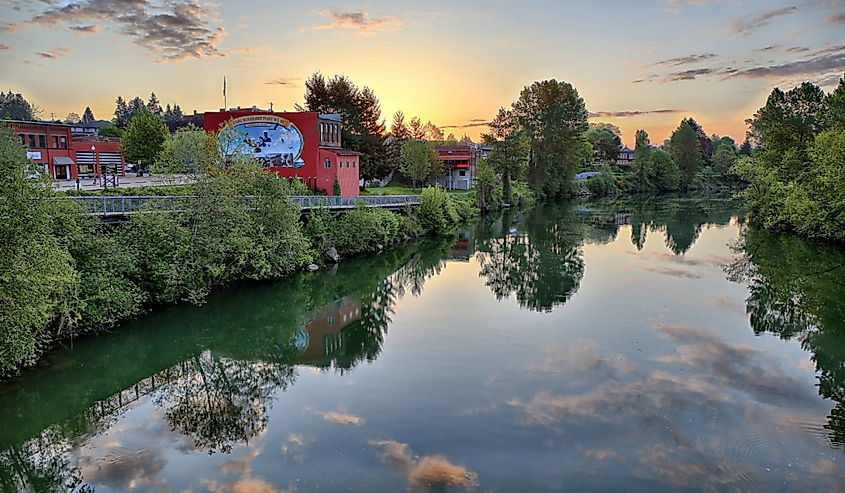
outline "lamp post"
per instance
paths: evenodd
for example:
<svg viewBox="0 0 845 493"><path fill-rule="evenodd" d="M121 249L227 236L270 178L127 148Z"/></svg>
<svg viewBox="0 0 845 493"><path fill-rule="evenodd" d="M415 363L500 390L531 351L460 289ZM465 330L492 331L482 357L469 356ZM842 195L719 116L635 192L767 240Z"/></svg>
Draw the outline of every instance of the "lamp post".
<svg viewBox="0 0 845 493"><path fill-rule="evenodd" d="M97 176L101 175L101 171L102 171L99 165L99 159L98 155L96 151L96 146L92 144L90 149L95 158L95 176ZM104 177L100 176L100 178L102 182L105 189L106 183Z"/></svg>

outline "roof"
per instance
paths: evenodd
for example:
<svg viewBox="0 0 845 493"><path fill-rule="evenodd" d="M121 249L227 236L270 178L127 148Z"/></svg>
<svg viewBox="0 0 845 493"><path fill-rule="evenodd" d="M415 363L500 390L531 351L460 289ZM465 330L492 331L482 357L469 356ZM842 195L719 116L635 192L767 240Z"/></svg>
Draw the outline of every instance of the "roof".
<svg viewBox="0 0 845 493"><path fill-rule="evenodd" d="M329 150L340 156L360 156L361 154L362 153L356 151L345 149L327 149Z"/></svg>
<svg viewBox="0 0 845 493"><path fill-rule="evenodd" d="M338 121L336 122L341 122L342 119L340 114L333 113L331 114L321 114L320 113L319 118L327 120Z"/></svg>
<svg viewBox="0 0 845 493"><path fill-rule="evenodd" d="M13 120L1 119L0 123L4 123L20 125L41 125L59 127L66 127L64 128L74 126L70 124L50 122L45 121L19 120Z"/></svg>

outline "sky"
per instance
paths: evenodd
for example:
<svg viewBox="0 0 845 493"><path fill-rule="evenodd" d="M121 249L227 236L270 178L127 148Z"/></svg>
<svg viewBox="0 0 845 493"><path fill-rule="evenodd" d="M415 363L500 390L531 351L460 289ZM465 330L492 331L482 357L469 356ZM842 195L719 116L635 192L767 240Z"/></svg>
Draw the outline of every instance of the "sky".
<svg viewBox="0 0 845 493"><path fill-rule="evenodd" d="M198 0L0 0L0 89L19 92L44 110L43 116L61 118L90 106L97 118L112 118L116 96L148 98L151 91L164 103L178 103L185 112L215 110L223 106L222 81L227 78L228 105L292 110L303 101L304 81L311 73L345 74L360 86L370 86L380 98L383 118L389 122L397 109L445 128L445 133L476 138L501 105L508 107L532 81L554 78L572 83L585 100L593 122L610 122L622 128L624 142L632 146L636 129L647 129L654 143L663 142L683 117L692 116L709 132L744 139L746 118L752 115L775 86L788 89L808 79L831 91L845 72L845 0L726 1L716 0L569 1L513 0L320 2L297 2L277 0L202 1Z"/></svg>

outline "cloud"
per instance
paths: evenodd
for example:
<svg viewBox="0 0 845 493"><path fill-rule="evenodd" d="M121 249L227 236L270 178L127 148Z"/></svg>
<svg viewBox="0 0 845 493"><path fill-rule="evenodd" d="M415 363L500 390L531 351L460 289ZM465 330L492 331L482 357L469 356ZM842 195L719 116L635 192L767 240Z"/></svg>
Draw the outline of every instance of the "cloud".
<svg viewBox="0 0 845 493"><path fill-rule="evenodd" d="M757 15L740 18L735 20L731 25L729 31L736 35L744 36L752 34L756 30L769 24L775 19L783 16L795 14L798 9L795 5L777 9L769 10Z"/></svg>
<svg viewBox="0 0 845 493"><path fill-rule="evenodd" d="M677 66L696 63L706 60L719 57L712 52L699 55L691 55L683 57L672 58L658 61L652 64L655 66Z"/></svg>
<svg viewBox="0 0 845 493"><path fill-rule="evenodd" d="M294 86L295 81L301 80L297 78L278 78L264 82L267 85L290 86Z"/></svg>
<svg viewBox="0 0 845 493"><path fill-rule="evenodd" d="M71 25L70 29L80 32L96 32L95 23L107 23L117 26L116 32L134 39L135 43L158 55L161 61L179 61L191 58L214 57L226 56L217 49L227 32L221 27L211 27L208 20L218 15L212 4L201 4L194 0L176 0L153 6L146 0L85 0L72 2L62 5L56 4L27 21L10 25L11 30L24 25L48 27L74 23L91 23Z"/></svg>
<svg viewBox="0 0 845 493"><path fill-rule="evenodd" d="M57 59L62 57L72 52L72 49L68 48L56 48L48 52L42 51L36 52L36 54L43 58L48 59Z"/></svg>
<svg viewBox="0 0 845 493"><path fill-rule="evenodd" d="M765 65L738 70L728 71L723 71L726 76L731 77L754 78L771 78L804 75L819 75L834 71L841 73L845 64L845 46L832 46L819 51L808 58L779 64Z"/></svg>
<svg viewBox="0 0 845 493"><path fill-rule="evenodd" d="M845 12L838 12L840 13L833 14L826 18L825 21L830 24L835 24L840 25L845 24Z"/></svg>
<svg viewBox="0 0 845 493"><path fill-rule="evenodd" d="M0 51L10 50L11 48L10 46L0 43Z"/></svg>
<svg viewBox="0 0 845 493"><path fill-rule="evenodd" d="M615 117L619 118L628 117L633 117L650 114L668 114L679 113L689 111L684 109L657 109L655 110L644 110L622 111L609 111L591 112L589 115L590 118L600 118Z"/></svg>
<svg viewBox="0 0 845 493"><path fill-rule="evenodd" d="M416 459L408 444L390 440L369 442L371 445L382 447L383 451L379 455L379 459L390 466L395 472L405 474L409 489L415 492L444 491L451 487L473 489L478 486L478 474L468 470L465 466L452 464L446 457L439 455L430 455Z"/></svg>
<svg viewBox="0 0 845 493"><path fill-rule="evenodd" d="M342 425L346 425L359 426L365 423L364 418L354 415L332 411L328 412L316 412L325 420L331 423Z"/></svg>
<svg viewBox="0 0 845 493"><path fill-rule="evenodd" d="M362 35L371 35L381 32L392 32L402 27L404 23L401 19L392 16L380 17L371 17L369 13L361 11L357 12L341 12L334 10L320 11L318 15L329 18L329 22L312 26L306 29L315 30L332 30L336 29L354 31Z"/></svg>
<svg viewBox="0 0 845 493"><path fill-rule="evenodd" d="M467 123L463 124L459 124L445 125L438 127L444 129L459 129L466 128L485 127L489 127L490 123L488 120L478 119L472 119Z"/></svg>
<svg viewBox="0 0 845 493"><path fill-rule="evenodd" d="M91 34L99 32L99 26L95 25L74 25L69 28L76 32L87 34Z"/></svg>

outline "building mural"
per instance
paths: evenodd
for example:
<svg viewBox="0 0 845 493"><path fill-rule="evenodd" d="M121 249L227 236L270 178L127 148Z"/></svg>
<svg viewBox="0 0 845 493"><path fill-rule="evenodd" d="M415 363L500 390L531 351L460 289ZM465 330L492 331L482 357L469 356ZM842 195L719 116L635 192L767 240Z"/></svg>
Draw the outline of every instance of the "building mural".
<svg viewBox="0 0 845 493"><path fill-rule="evenodd" d="M248 152L252 152L266 168L302 168L305 164L302 154L304 143L303 135L294 123L287 119L279 116L263 114L261 115L251 115L233 119L234 128L241 133Z"/></svg>

